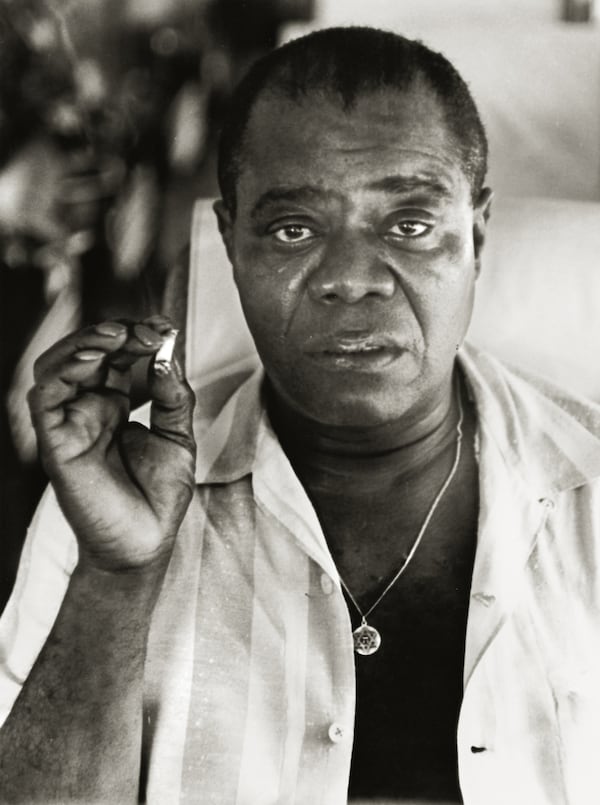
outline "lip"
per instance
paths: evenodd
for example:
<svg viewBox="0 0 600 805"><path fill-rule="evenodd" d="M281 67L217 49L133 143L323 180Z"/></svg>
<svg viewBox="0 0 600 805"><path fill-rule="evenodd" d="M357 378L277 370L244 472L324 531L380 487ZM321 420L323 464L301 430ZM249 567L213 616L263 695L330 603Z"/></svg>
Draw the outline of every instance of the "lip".
<svg viewBox="0 0 600 805"><path fill-rule="evenodd" d="M329 336L314 338L307 347L306 352L310 359L324 367L334 370L368 372L380 371L388 366L406 352L406 348L401 346L395 339L383 334L352 334L345 333Z"/></svg>

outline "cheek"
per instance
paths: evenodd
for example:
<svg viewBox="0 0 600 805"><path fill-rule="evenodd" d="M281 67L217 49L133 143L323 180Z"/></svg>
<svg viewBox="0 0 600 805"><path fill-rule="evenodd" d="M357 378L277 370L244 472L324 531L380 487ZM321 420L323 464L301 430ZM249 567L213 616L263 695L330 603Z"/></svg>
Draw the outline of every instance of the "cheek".
<svg viewBox="0 0 600 805"><path fill-rule="evenodd" d="M412 295L416 314L424 330L426 342L441 352L454 350L463 338L469 323L473 304L476 273L472 243L466 239L454 234L446 234L438 247L427 254L427 281L423 282L423 275L412 284Z"/></svg>
<svg viewBox="0 0 600 805"><path fill-rule="evenodd" d="M460 319L470 312L473 302L476 271L474 251L472 238L467 238L452 234L447 234L444 239L444 250L447 256L447 263L442 282L444 291L448 299L448 306Z"/></svg>
<svg viewBox="0 0 600 805"><path fill-rule="evenodd" d="M260 238L245 244L243 248L235 251L234 277L249 326L256 340L260 334L268 334L270 338L283 337L289 328L304 294L306 276L310 271L309 261L300 257L279 254L273 250L264 247Z"/></svg>
<svg viewBox="0 0 600 805"><path fill-rule="evenodd" d="M294 309L293 297L286 283L282 283L279 276L270 272L264 268L251 272L246 270L240 275L237 271L234 275L246 321L264 363L269 364L281 352L285 349L285 338Z"/></svg>
<svg viewBox="0 0 600 805"><path fill-rule="evenodd" d="M474 254L472 238L464 236L461 232L446 232L442 236L438 245L431 253L430 257L433 266L439 266L439 270L444 276L455 273L460 274L469 266L474 266Z"/></svg>

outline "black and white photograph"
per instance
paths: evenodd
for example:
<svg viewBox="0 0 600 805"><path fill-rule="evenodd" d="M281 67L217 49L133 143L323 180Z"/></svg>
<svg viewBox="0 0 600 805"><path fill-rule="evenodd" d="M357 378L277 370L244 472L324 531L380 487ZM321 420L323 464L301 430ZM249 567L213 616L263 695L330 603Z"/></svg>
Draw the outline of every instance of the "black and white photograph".
<svg viewBox="0 0 600 805"><path fill-rule="evenodd" d="M600 801L600 4L593 0L34 0L0 0L0 805L598 805Z"/></svg>

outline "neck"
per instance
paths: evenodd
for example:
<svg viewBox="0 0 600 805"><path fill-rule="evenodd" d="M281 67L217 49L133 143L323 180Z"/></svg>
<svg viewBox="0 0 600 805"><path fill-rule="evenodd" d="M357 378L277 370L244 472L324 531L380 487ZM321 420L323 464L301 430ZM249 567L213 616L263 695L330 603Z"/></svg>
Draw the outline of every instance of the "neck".
<svg viewBox="0 0 600 805"><path fill-rule="evenodd" d="M430 456L437 448L443 449L448 437L454 433L458 418L457 399L451 377L444 391L422 416L416 417L413 413L376 426L356 427L330 426L306 417L287 404L269 384L266 391L267 407L272 424L284 449L297 471L313 469L323 471L361 471L372 472L378 465L383 467L392 459L396 469L402 471Z"/></svg>

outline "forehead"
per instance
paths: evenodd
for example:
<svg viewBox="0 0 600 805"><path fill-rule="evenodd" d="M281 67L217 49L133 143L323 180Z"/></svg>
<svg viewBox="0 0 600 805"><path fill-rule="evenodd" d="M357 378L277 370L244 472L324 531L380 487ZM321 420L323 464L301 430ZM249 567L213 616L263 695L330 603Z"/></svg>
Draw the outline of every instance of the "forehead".
<svg viewBox="0 0 600 805"><path fill-rule="evenodd" d="M275 92L265 92L255 104L246 129L238 187L238 201L274 186L292 186L302 183L342 192L367 181L384 180L388 177L405 177L408 181L421 176L434 180L450 194L464 190L467 184L458 150L446 124L443 109L432 91L418 85L405 90L383 89L358 95L353 105L346 110L337 97L315 91L296 101Z"/></svg>

